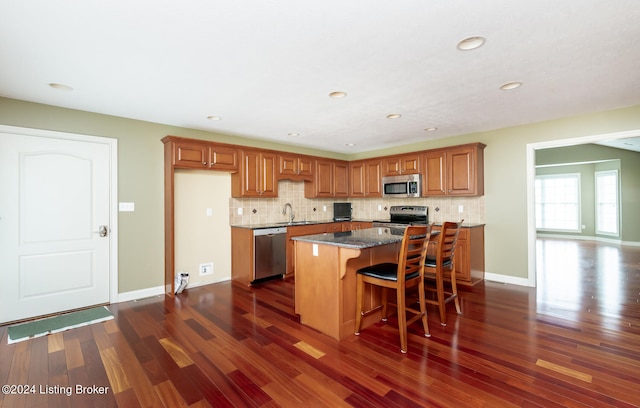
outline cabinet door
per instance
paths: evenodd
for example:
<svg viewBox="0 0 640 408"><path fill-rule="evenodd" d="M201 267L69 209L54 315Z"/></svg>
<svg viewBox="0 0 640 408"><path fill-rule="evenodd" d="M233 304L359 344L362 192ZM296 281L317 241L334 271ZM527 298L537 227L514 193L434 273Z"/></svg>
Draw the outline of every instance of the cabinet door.
<svg viewBox="0 0 640 408"><path fill-rule="evenodd" d="M349 169L348 162L344 162L340 161L334 163L334 197L349 197Z"/></svg>
<svg viewBox="0 0 640 408"><path fill-rule="evenodd" d="M367 197L382 197L381 165L381 160L369 160L364 163L365 171L365 193Z"/></svg>
<svg viewBox="0 0 640 408"><path fill-rule="evenodd" d="M411 155L405 155L400 158L400 163L403 174L420 174L421 170L420 165L420 154L413 154Z"/></svg>
<svg viewBox="0 0 640 408"><path fill-rule="evenodd" d="M210 161L210 168L217 170L221 170L238 171L238 149L230 147L223 146L211 145L210 148L209 163Z"/></svg>
<svg viewBox="0 0 640 408"><path fill-rule="evenodd" d="M447 169L447 195L475 195L477 192L476 180L477 181L475 156L476 148L472 147L465 147L463 148L451 149L446 152Z"/></svg>
<svg viewBox="0 0 640 408"><path fill-rule="evenodd" d="M355 162L351 162L349 166L350 180L349 186L350 188L350 197L364 197L366 194L366 190L365 186L366 182L365 167L365 163L362 161Z"/></svg>
<svg viewBox="0 0 640 408"><path fill-rule="evenodd" d="M289 155L279 155L279 168L278 175L279 173L279 178L283 176L294 176L294 177L298 175L298 161L297 157Z"/></svg>
<svg viewBox="0 0 640 408"><path fill-rule="evenodd" d="M313 160L311 157L286 154L280 154L278 157L278 179L303 180L312 181L313 172L312 170Z"/></svg>
<svg viewBox="0 0 640 408"><path fill-rule="evenodd" d="M317 162L316 170L315 187L315 197L333 197L334 193L333 161L319 160Z"/></svg>
<svg viewBox="0 0 640 408"><path fill-rule="evenodd" d="M312 157L304 156L299 158L299 165L298 170L299 170L298 174L305 180L311 181L313 178L314 159Z"/></svg>
<svg viewBox="0 0 640 408"><path fill-rule="evenodd" d="M236 197L240 196L245 197L273 197L277 196L277 184L275 178L275 169L276 155L269 152L263 152L256 150L243 150L241 155L242 159L242 166L239 173L232 175L232 196Z"/></svg>
<svg viewBox="0 0 640 408"><path fill-rule="evenodd" d="M261 191L260 194L263 197L277 197L277 187L278 185L276 179L276 164L277 158L275 153L267 152L260 152L260 158L259 187Z"/></svg>
<svg viewBox="0 0 640 408"><path fill-rule="evenodd" d="M209 148L206 143L202 143L183 141L176 141L174 151L173 163L175 167L190 168L207 168L208 164Z"/></svg>
<svg viewBox="0 0 640 408"><path fill-rule="evenodd" d="M407 174L420 174L420 154L407 154L409 155L395 156L386 158L382 160L382 168L383 176L393 176Z"/></svg>
<svg viewBox="0 0 640 408"><path fill-rule="evenodd" d="M422 196L431 196L446 195L446 180L445 157L445 153L442 151L436 151L434 152L428 152L423 155L423 163L425 170L423 180L423 187Z"/></svg>

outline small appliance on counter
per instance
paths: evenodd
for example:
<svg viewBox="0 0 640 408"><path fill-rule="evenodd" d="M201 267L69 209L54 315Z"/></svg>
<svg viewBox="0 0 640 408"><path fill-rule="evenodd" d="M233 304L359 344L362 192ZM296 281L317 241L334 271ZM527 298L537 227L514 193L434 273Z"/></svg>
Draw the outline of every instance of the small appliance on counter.
<svg viewBox="0 0 640 408"><path fill-rule="evenodd" d="M352 217L352 208L350 202L344 202L342 203L333 203L333 220L337 222L342 221L351 221Z"/></svg>

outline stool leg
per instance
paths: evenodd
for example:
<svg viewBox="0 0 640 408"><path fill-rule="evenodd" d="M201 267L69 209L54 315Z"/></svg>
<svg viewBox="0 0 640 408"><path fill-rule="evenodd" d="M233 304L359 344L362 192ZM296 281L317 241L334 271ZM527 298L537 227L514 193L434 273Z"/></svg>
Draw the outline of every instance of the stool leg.
<svg viewBox="0 0 640 408"><path fill-rule="evenodd" d="M357 277L356 300L356 313L355 332L356 336L360 334L361 325L364 306L364 282L362 276L358 274Z"/></svg>
<svg viewBox="0 0 640 408"><path fill-rule="evenodd" d="M396 289L397 295L397 306L398 324L400 337L401 349L401 353L407 353L408 344L407 337L407 326L406 311L405 290L404 286L401 286Z"/></svg>

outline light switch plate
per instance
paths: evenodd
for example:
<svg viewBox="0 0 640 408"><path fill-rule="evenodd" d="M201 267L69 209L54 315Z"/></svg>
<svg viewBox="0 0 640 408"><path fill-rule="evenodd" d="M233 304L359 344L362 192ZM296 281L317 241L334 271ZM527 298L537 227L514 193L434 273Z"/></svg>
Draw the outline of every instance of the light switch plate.
<svg viewBox="0 0 640 408"><path fill-rule="evenodd" d="M135 203L133 202L119 202L119 211L122 212L131 212L135 211Z"/></svg>

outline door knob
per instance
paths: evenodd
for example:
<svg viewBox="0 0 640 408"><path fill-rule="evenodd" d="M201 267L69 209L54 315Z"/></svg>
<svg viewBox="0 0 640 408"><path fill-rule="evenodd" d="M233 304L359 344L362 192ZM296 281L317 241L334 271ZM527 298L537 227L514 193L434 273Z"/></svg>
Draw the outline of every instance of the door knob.
<svg viewBox="0 0 640 408"><path fill-rule="evenodd" d="M99 225L99 230L95 232L98 233L100 237L106 237L108 234L108 227L105 225L101 225L100 227Z"/></svg>

